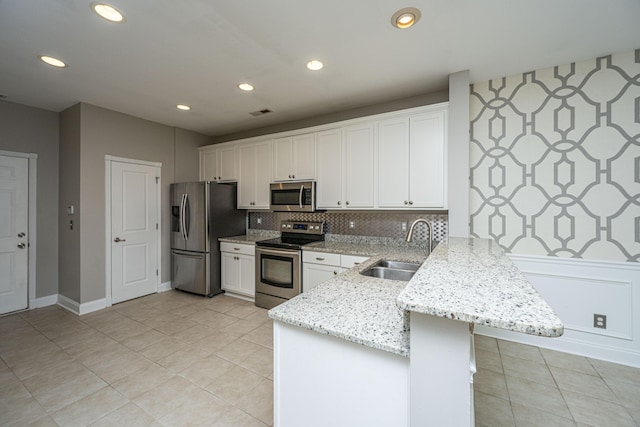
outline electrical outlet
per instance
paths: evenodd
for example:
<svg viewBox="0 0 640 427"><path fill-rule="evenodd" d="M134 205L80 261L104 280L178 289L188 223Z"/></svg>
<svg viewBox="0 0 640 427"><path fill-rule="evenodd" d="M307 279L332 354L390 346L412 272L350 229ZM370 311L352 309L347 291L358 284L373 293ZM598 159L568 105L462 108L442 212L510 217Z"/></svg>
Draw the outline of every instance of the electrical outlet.
<svg viewBox="0 0 640 427"><path fill-rule="evenodd" d="M354 221L349 221L349 228L351 229L355 228L355 224Z"/></svg>
<svg viewBox="0 0 640 427"><path fill-rule="evenodd" d="M257 223L258 225L262 224L262 218L260 217L257 218Z"/></svg>
<svg viewBox="0 0 640 427"><path fill-rule="evenodd" d="M401 231L407 231L407 223L405 222L401 222Z"/></svg>
<svg viewBox="0 0 640 427"><path fill-rule="evenodd" d="M593 316L594 322L593 323L594 328L597 328L606 329L606 320L607 316L606 315L598 314L594 314Z"/></svg>

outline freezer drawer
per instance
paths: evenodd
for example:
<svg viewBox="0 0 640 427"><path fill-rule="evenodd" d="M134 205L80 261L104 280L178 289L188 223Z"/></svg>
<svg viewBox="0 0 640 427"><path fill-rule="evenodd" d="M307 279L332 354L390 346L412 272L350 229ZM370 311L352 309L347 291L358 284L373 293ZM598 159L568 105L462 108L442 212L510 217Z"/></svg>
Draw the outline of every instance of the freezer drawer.
<svg viewBox="0 0 640 427"><path fill-rule="evenodd" d="M210 295L210 258L209 253L205 253L189 252L177 250L171 250L172 276L172 288L201 295Z"/></svg>

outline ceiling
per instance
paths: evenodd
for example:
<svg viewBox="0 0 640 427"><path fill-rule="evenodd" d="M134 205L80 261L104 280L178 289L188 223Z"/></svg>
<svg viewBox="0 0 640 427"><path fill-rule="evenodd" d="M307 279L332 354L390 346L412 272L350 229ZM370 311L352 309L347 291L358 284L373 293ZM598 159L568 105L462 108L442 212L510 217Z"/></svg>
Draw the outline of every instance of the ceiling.
<svg viewBox="0 0 640 427"><path fill-rule="evenodd" d="M472 83L640 47L640 0L549 0L527 1L505 0L343 0L302 1L298 0L107 0L126 15L125 23L113 24L93 14L89 0L0 0L0 92L6 100L59 112L80 101L147 119L215 136L347 110L446 89L449 73L469 69ZM413 27L404 31L391 27L390 18L395 11L408 5L421 9L423 18ZM56 69L39 62L38 55L56 56L68 63L68 68ZM309 72L304 65L313 58L326 62L323 71ZM252 83L256 89L250 93L241 92L236 85L244 81ZM256 118L248 113L268 108L273 112ZM175 108L177 103L189 104L193 109L186 113Z"/></svg>

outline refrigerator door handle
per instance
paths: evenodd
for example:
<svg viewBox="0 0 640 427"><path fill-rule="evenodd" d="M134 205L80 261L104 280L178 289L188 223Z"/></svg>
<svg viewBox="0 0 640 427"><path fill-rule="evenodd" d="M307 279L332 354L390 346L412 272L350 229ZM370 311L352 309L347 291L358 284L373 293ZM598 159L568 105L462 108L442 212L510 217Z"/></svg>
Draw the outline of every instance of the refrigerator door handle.
<svg viewBox="0 0 640 427"><path fill-rule="evenodd" d="M186 226L185 223L185 203L186 193L183 193L181 198L180 213L180 223L181 233L183 240L187 241L187 237L185 231Z"/></svg>
<svg viewBox="0 0 640 427"><path fill-rule="evenodd" d="M190 209L189 202L188 193L185 193L185 217L184 215L185 221L185 240L188 240L189 236L190 222Z"/></svg>

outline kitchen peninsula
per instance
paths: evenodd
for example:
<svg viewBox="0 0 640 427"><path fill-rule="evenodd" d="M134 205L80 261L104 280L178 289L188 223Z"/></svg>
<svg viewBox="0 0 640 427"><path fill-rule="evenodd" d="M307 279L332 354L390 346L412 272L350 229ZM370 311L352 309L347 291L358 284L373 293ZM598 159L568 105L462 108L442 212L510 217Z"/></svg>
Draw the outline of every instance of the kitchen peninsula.
<svg viewBox="0 0 640 427"><path fill-rule="evenodd" d="M438 246L408 283L365 276L360 273L381 259L404 261L423 261L426 255L417 248L390 245L372 248L368 261L271 310L269 314L274 320L274 420L277 425L332 425L338 420L345 425L473 425L473 392L472 379L475 368L473 349L473 326L477 324L548 337L560 336L563 332L562 322L494 241L483 239L451 238ZM322 242L307 250L352 253L357 245Z"/></svg>

